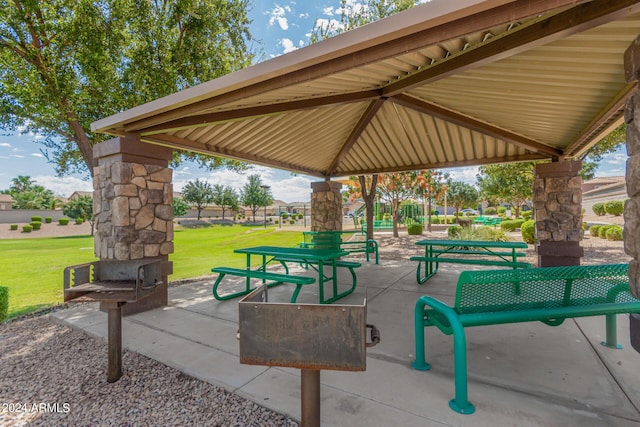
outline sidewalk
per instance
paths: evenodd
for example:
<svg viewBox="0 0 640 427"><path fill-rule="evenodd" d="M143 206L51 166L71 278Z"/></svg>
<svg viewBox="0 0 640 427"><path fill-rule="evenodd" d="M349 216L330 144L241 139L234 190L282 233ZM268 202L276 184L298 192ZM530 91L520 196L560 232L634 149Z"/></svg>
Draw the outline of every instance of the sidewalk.
<svg viewBox="0 0 640 427"><path fill-rule="evenodd" d="M624 350L611 350L598 344L604 339L605 326L604 317L570 319L557 328L535 323L468 328L469 400L477 407L473 415L460 415L449 409L448 402L453 396L453 372L452 339L433 328L427 331L427 359L432 366L431 371L415 371L410 366L414 354L413 309L418 296L429 293L452 305L457 273L454 267L443 265L435 276L422 286L416 285L415 264L397 261L385 261L378 265L364 262L358 273L358 290L339 302L346 304L361 304L367 300L367 321L381 329L381 344L368 349L366 372L321 371L321 421L324 426L561 426L640 426L640 355L630 347L627 317L618 316L618 338ZM220 303L211 297L211 280L170 288L170 306L124 318L122 345L200 379L223 387L268 408L300 419L300 371L295 369L243 365L239 364L237 299ZM97 304L85 304L50 315L57 321L106 339L106 314L97 310ZM282 285L269 290L270 301L287 301L293 288ZM317 286L309 284L300 295L298 303L317 303Z"/></svg>

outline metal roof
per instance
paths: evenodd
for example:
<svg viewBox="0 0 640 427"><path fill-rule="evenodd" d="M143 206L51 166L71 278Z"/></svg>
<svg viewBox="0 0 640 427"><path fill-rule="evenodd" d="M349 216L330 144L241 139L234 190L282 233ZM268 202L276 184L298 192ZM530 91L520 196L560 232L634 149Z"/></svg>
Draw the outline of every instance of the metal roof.
<svg viewBox="0 0 640 427"><path fill-rule="evenodd" d="M252 162L324 178L391 171L439 168L549 158L556 159L577 157L623 121L623 106L635 85L626 83L623 63L625 50L640 33L640 1L562 1L436 0L338 36L92 123L92 130L118 136L138 135L142 141Z"/></svg>

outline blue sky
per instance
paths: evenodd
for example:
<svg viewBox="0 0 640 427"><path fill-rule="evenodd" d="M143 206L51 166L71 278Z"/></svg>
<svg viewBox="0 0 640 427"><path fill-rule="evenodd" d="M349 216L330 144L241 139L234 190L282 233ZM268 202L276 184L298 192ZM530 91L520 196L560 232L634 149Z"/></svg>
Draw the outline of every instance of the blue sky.
<svg viewBox="0 0 640 427"><path fill-rule="evenodd" d="M250 29L255 41L252 47L263 61L308 45L309 35L317 19L323 25L338 25L340 14L340 0L314 2L298 1L273 2L269 1L257 1L248 13L253 22ZM92 183L81 176L56 177L53 168L42 153L38 135L14 133L9 135L0 134L0 190L9 188L12 179L20 175L27 175L39 184L51 190L58 196L67 197L74 191L92 191ZM214 184L230 185L240 190L246 182L246 176L250 174L260 174L264 183L271 186L274 197L285 202L306 201L310 199L310 183L318 178L301 175L294 175L288 172L264 167L256 166L247 174L238 174L224 170L209 172L201 170L194 164L183 164L174 171L174 190L179 191L189 180L204 179ZM621 176L625 174L626 150L623 146L616 153L606 156L599 165L596 176ZM477 167L447 169L452 178L470 183L475 183ZM356 9L360 7L356 0L350 0L346 3Z"/></svg>

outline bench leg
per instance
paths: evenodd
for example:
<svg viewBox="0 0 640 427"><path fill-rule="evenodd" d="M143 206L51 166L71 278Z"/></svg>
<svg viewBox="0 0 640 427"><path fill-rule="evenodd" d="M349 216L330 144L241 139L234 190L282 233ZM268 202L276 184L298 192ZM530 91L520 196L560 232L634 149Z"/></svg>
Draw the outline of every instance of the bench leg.
<svg viewBox="0 0 640 427"><path fill-rule="evenodd" d="M601 346L602 345L609 348L618 349L622 349L623 347L622 345L617 343L617 321L616 314L605 314L606 320L606 341L601 342Z"/></svg>
<svg viewBox="0 0 640 427"><path fill-rule="evenodd" d="M419 285L424 283L437 272L439 264L437 263L423 261L419 261L416 274L416 278ZM422 277L421 271L423 262L425 266L424 277Z"/></svg>

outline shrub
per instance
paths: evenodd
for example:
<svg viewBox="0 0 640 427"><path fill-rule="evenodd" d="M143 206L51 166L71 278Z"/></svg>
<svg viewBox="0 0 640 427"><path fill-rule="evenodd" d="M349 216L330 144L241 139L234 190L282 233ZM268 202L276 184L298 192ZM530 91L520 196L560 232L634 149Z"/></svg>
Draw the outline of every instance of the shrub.
<svg viewBox="0 0 640 427"><path fill-rule="evenodd" d="M284 220L286 220L289 216L289 214L285 212L281 214L281 218Z"/></svg>
<svg viewBox="0 0 640 427"><path fill-rule="evenodd" d="M604 204L604 208L606 212L607 213L611 215L620 216L624 211L624 202L621 200L612 200L614 201L609 201Z"/></svg>
<svg viewBox="0 0 640 427"><path fill-rule="evenodd" d="M511 241L511 237L506 234L505 232L500 229L495 228L487 226L482 226L474 229L476 232L476 237L474 237L474 240L497 241Z"/></svg>
<svg viewBox="0 0 640 427"><path fill-rule="evenodd" d="M609 240L615 241L619 241L623 240L623 229L621 226L617 225L612 225L607 229L606 234L606 239Z"/></svg>
<svg viewBox="0 0 640 427"><path fill-rule="evenodd" d="M30 221L33 222L37 221L38 222L42 222L42 217L40 216L31 216Z"/></svg>
<svg viewBox="0 0 640 427"><path fill-rule="evenodd" d="M276 219L274 223L277 224L279 224L279 220Z"/></svg>
<svg viewBox="0 0 640 427"><path fill-rule="evenodd" d="M498 216L499 215L505 215L506 213L507 208L503 206L499 206L497 209Z"/></svg>
<svg viewBox="0 0 640 427"><path fill-rule="evenodd" d="M7 317L8 316L9 298L9 288L0 286L0 322L4 321Z"/></svg>
<svg viewBox="0 0 640 427"><path fill-rule="evenodd" d="M590 235L593 237L598 237L599 233L599 231L602 226L598 225L592 225L589 229Z"/></svg>
<svg viewBox="0 0 640 427"><path fill-rule="evenodd" d="M78 225L82 224L84 223L84 219L79 217L80 218L75 218L75 224Z"/></svg>
<svg viewBox="0 0 640 427"><path fill-rule="evenodd" d="M500 225L501 229L507 232L512 232L516 230L518 228L520 228L525 221L524 219L517 219L513 220L506 220L502 221Z"/></svg>
<svg viewBox="0 0 640 427"><path fill-rule="evenodd" d="M383 216L383 220L388 221L390 221L392 218L391 213L384 213Z"/></svg>
<svg viewBox="0 0 640 427"><path fill-rule="evenodd" d="M605 210L604 203L600 202L593 204L592 209L595 215L601 216L605 215L606 211Z"/></svg>
<svg viewBox="0 0 640 427"><path fill-rule="evenodd" d="M58 221L60 225L67 225L69 222L69 218L63 217L61 218L59 218Z"/></svg>
<svg viewBox="0 0 640 427"><path fill-rule="evenodd" d="M471 218L463 218L459 217L457 220L457 222L460 226L464 227L471 228L473 221L473 219Z"/></svg>
<svg viewBox="0 0 640 427"><path fill-rule="evenodd" d="M45 223L51 223L53 219L52 217L48 216L46 217L45 218Z"/></svg>
<svg viewBox="0 0 640 427"><path fill-rule="evenodd" d="M449 238L452 239L456 238L462 231L463 227L462 227L458 225L455 225L448 228L447 233Z"/></svg>
<svg viewBox="0 0 640 427"><path fill-rule="evenodd" d="M484 210L484 214L487 215L493 215L497 214L497 211L495 207L488 207Z"/></svg>
<svg viewBox="0 0 640 427"><path fill-rule="evenodd" d="M295 224L295 220L294 219L290 219L292 220L289 220L290 225L291 224Z"/></svg>
<svg viewBox="0 0 640 427"><path fill-rule="evenodd" d="M18 224L11 224L10 226L10 230L17 230L18 228Z"/></svg>
<svg viewBox="0 0 640 427"><path fill-rule="evenodd" d="M34 228L30 225L24 225L22 228L24 233L30 233L33 229Z"/></svg>
<svg viewBox="0 0 640 427"><path fill-rule="evenodd" d="M39 221L33 221L29 223L31 224L33 230L40 230L41 228L42 223Z"/></svg>
<svg viewBox="0 0 640 427"><path fill-rule="evenodd" d="M422 224L415 223L413 224L412 224L407 227L407 231L408 235L422 235L423 233L423 228Z"/></svg>
<svg viewBox="0 0 640 427"><path fill-rule="evenodd" d="M523 223L520 227L523 241L528 244L532 244L536 242L535 235L535 221L530 219Z"/></svg>
<svg viewBox="0 0 640 427"><path fill-rule="evenodd" d="M606 237L606 234L608 230L608 229L612 227L612 225L601 225L597 236L603 239L607 238Z"/></svg>
<svg viewBox="0 0 640 427"><path fill-rule="evenodd" d="M530 220L532 217L532 211L522 211L521 214L522 218L526 220Z"/></svg>
<svg viewBox="0 0 640 427"><path fill-rule="evenodd" d="M301 220L305 217L304 216L303 214L298 214L298 219Z"/></svg>

